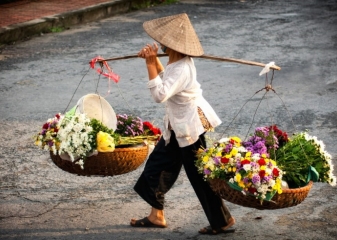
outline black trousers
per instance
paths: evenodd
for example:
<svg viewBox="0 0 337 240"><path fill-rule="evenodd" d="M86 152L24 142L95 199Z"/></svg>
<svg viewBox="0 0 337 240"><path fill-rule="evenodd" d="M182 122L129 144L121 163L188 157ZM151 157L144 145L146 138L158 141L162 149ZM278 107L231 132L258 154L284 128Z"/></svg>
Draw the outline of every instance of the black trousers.
<svg viewBox="0 0 337 240"><path fill-rule="evenodd" d="M196 152L201 146L206 148L206 143L204 134L200 135L197 142L189 146L181 148L179 146L173 130L171 136L170 143L166 146L163 138L158 142L146 163L144 170L133 189L153 208L164 210L164 196L171 188L177 179L183 164L186 173L191 184L201 204L210 224L213 229L217 229L226 225L231 215L228 209L224 204L221 198L214 193L207 181L204 180L202 174L199 174L196 165L195 167L196 156Z"/></svg>

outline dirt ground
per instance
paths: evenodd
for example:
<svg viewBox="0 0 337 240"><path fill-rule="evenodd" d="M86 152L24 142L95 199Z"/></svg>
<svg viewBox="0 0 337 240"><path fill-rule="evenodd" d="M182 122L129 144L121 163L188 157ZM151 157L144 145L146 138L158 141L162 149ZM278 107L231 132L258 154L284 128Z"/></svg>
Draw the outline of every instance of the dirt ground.
<svg viewBox="0 0 337 240"><path fill-rule="evenodd" d="M287 129L307 130L325 142L327 151L333 156L333 163L336 164L337 126L337 2L312 0L306 1L205 1L192 1L184 0L179 3L140 10L69 29L63 32L45 35L1 48L0 77L0 239L212 239L337 239L337 188L321 183L315 183L308 196L302 203L295 207L276 210L257 210L226 202L237 222L235 233L219 236L202 236L196 231L209 224L183 170L172 190L166 196L166 213L168 229L136 229L129 226L129 219L145 217L150 208L132 189L144 166L127 174L110 177L81 177L61 170L51 160L48 154L33 145L32 136L38 131L43 122L58 112L63 112L68 104L72 105L83 95L97 90L102 93L118 113L134 113L146 120L161 124L164 107L153 102L146 87L147 75L143 61L135 59L114 62L110 64L121 77L120 84L111 84L89 69L88 62L99 54L105 58L135 54L145 44L152 41L143 31L142 24L145 20L185 12L189 15L204 48L206 54L250 60L266 63L273 61L283 69L276 71L273 86L278 95L268 94L268 104L259 107L254 124L260 124L272 113L278 124ZM250 124L261 95L254 97L234 123L230 124L235 115L254 93L264 87L264 78L257 76L262 68L237 64L199 59L195 59L199 80L203 87L204 95L216 110L223 123L210 138L215 139L227 131L228 124L230 133L245 134ZM284 101L286 109L280 100Z"/></svg>

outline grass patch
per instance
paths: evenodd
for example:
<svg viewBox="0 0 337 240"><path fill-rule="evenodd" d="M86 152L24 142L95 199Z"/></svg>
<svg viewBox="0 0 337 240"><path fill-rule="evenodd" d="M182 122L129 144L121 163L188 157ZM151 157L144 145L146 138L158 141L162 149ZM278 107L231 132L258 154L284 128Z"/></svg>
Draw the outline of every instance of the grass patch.
<svg viewBox="0 0 337 240"><path fill-rule="evenodd" d="M132 8L133 10L137 10L150 7L161 5L166 5L176 3L179 1L177 0L147 0L147 1L137 4L133 4Z"/></svg>
<svg viewBox="0 0 337 240"><path fill-rule="evenodd" d="M61 32L65 30L64 29L63 27L52 27L50 30L50 32L55 33Z"/></svg>

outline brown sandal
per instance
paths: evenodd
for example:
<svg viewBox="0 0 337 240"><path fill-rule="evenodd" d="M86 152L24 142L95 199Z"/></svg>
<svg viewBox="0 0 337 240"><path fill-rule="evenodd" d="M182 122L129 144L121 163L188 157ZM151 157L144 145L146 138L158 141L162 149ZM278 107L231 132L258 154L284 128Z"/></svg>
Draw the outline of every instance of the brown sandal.
<svg viewBox="0 0 337 240"><path fill-rule="evenodd" d="M217 230L211 228L211 226L208 226L200 230L199 231L200 234L210 235L225 234L230 233L234 233L235 231L235 229L234 228L223 230L222 228L216 229Z"/></svg>
<svg viewBox="0 0 337 240"><path fill-rule="evenodd" d="M138 220L133 224L131 223L129 224L134 227L153 228L165 228L168 226L164 225L159 225L152 223L146 216L145 218Z"/></svg>

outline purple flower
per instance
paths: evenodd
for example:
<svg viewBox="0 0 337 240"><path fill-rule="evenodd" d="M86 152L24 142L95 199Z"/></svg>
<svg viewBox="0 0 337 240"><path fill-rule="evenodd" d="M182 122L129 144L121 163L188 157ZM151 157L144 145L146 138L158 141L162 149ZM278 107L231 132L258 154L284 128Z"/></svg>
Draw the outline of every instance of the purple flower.
<svg viewBox="0 0 337 240"><path fill-rule="evenodd" d="M263 176L262 182L268 183L273 177L271 176L265 176L264 178Z"/></svg>
<svg viewBox="0 0 337 240"><path fill-rule="evenodd" d="M225 153L228 153L232 150L233 146L233 145L229 143L230 144L227 144L224 150Z"/></svg>
<svg viewBox="0 0 337 240"><path fill-rule="evenodd" d="M258 166L259 165L255 162L251 162L250 164L252 168L257 168Z"/></svg>
<svg viewBox="0 0 337 240"><path fill-rule="evenodd" d="M219 165L221 161L221 158L219 157L214 157L213 160L215 163L215 165Z"/></svg>
<svg viewBox="0 0 337 240"><path fill-rule="evenodd" d="M252 179L253 184L255 185L259 183L260 183L260 176L257 174L253 176Z"/></svg>
<svg viewBox="0 0 337 240"><path fill-rule="evenodd" d="M211 173L212 172L208 169L204 169L204 174L206 175L210 175Z"/></svg>

